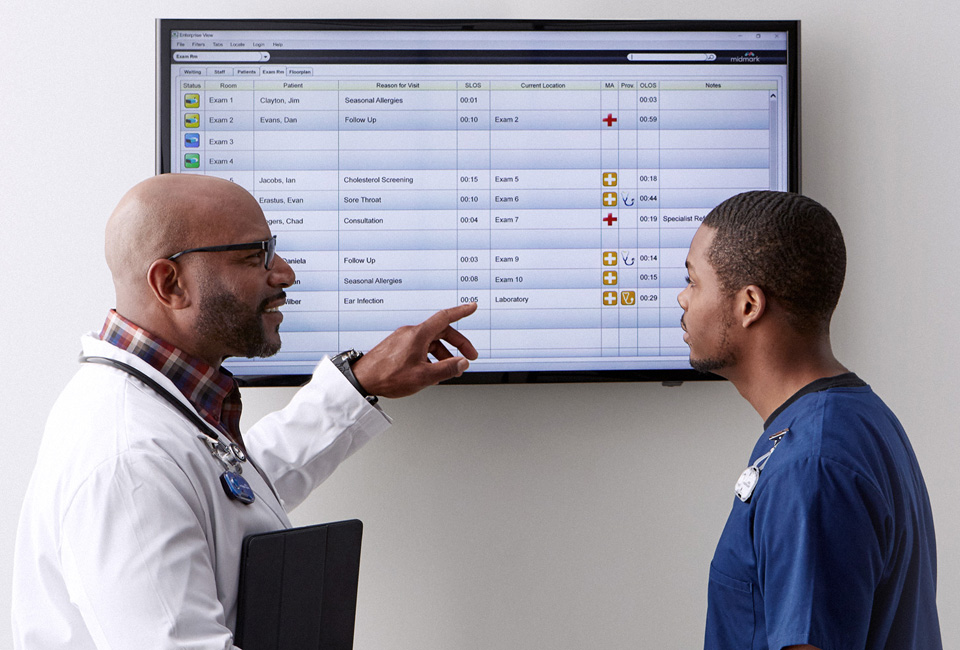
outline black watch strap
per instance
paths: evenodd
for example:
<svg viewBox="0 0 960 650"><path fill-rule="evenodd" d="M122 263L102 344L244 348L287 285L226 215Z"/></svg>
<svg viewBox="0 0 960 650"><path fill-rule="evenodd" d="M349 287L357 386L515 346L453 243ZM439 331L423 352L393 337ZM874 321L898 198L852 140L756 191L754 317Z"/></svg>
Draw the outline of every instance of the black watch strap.
<svg viewBox="0 0 960 650"><path fill-rule="evenodd" d="M359 360L363 356L362 352L351 349L334 356L331 360L336 367L359 393L372 405L377 403L378 397L370 394L365 390L356 378L352 370L352 364Z"/></svg>

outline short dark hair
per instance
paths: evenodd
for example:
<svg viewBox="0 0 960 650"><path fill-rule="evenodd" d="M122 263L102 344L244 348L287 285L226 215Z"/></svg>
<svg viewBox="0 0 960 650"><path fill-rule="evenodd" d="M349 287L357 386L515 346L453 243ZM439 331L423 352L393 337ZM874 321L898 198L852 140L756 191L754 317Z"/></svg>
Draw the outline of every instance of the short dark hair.
<svg viewBox="0 0 960 650"><path fill-rule="evenodd" d="M716 231L708 259L718 275L722 288L731 295L746 285L757 285L785 309L789 324L801 334L826 333L843 286L846 264L846 250L838 223L827 209L808 197L788 192L752 191L733 196L714 208L702 222Z"/></svg>

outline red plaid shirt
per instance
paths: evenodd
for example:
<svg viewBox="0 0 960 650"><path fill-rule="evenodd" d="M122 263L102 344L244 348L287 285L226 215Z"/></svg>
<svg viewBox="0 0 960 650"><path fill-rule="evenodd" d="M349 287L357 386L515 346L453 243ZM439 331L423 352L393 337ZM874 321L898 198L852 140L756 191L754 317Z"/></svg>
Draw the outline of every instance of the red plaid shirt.
<svg viewBox="0 0 960 650"><path fill-rule="evenodd" d="M115 310L111 310L100 333L100 339L116 346L142 359L171 380L202 417L237 442L241 441L239 425L242 407L240 393L236 381L226 369L215 369L203 361L193 357L120 316Z"/></svg>

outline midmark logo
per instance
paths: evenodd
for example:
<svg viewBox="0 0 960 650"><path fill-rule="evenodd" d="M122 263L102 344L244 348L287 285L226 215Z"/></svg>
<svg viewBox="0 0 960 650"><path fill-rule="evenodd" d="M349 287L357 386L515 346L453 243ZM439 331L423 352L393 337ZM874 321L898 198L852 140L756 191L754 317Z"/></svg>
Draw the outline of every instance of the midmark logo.
<svg viewBox="0 0 960 650"><path fill-rule="evenodd" d="M745 52L742 56L736 57L731 57L730 61L735 63L756 62L760 62L760 57L755 54L755 53L751 51L749 52Z"/></svg>

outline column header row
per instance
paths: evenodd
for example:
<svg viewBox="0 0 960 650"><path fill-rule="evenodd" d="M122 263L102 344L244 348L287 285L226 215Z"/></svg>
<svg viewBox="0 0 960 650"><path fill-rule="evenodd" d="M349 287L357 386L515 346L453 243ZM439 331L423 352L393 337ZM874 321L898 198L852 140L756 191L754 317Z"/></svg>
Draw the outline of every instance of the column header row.
<svg viewBox="0 0 960 650"><path fill-rule="evenodd" d="M212 90L224 91L282 90L345 91L444 91L457 90L466 92L477 91L564 91L633 91L644 92L698 90L777 90L777 81L730 81L696 80L674 81L619 81L613 82L591 81L536 81L532 80L510 81L415 81L411 82L354 80L346 81L238 80L209 79L205 80L181 80L180 91Z"/></svg>

